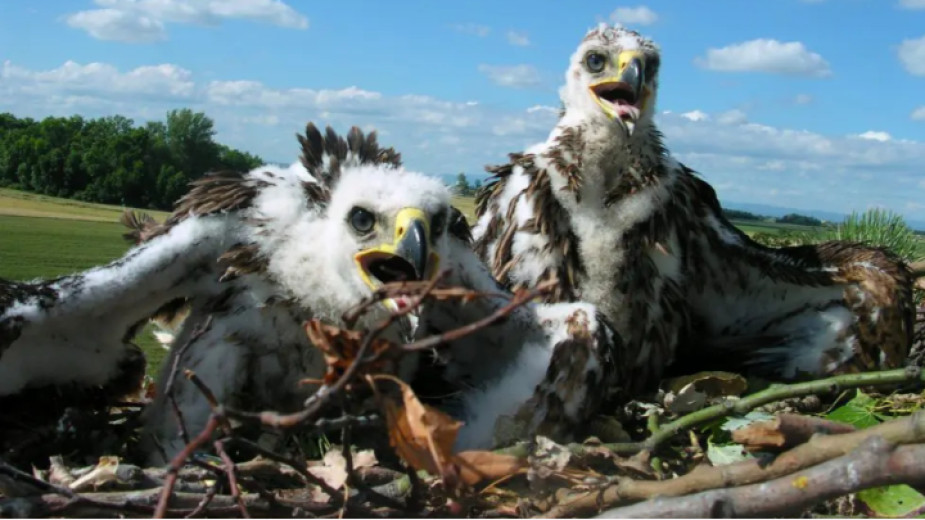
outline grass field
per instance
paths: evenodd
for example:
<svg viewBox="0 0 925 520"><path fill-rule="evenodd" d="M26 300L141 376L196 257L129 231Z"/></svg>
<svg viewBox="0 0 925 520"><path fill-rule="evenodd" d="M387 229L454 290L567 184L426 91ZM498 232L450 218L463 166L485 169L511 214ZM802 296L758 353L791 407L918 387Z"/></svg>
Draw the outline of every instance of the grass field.
<svg viewBox="0 0 925 520"><path fill-rule="evenodd" d="M125 229L117 221L124 208L85 203L0 189L0 278L27 280L60 276L106 263L120 256L130 247L121 236ZM155 340L148 325L134 340L144 350L148 359L148 373L154 375L167 353ZM149 212L162 220L167 213Z"/></svg>
<svg viewBox="0 0 925 520"><path fill-rule="evenodd" d="M117 222L124 208L117 206L101 205L26 193L0 188L0 278L19 280L56 277L106 263L122 255L130 245L120 237L125 229ZM154 339L149 326L140 333L135 341L145 350L149 360L149 374L157 370L166 353ZM747 232L777 232L789 226L750 222L737 224ZM452 202L473 222L475 201L471 198L457 197ZM166 217L167 213L147 211L161 221Z"/></svg>

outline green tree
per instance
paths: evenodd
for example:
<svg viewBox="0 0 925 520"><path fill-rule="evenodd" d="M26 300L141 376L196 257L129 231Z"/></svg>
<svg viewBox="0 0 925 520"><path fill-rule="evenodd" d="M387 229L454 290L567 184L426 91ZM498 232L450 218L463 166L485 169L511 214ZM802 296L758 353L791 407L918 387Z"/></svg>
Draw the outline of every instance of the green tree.
<svg viewBox="0 0 925 520"><path fill-rule="evenodd" d="M472 191L465 173L460 172L457 176L457 180L453 188L456 193L461 196L470 196Z"/></svg>
<svg viewBox="0 0 925 520"><path fill-rule="evenodd" d="M779 218L777 222L783 223L808 226L821 226L822 224L821 220L813 217L792 213Z"/></svg>
<svg viewBox="0 0 925 520"><path fill-rule="evenodd" d="M204 114L187 109L169 111L165 121L150 122L137 127L132 120L120 115L89 120L78 116L66 118L51 117L38 121L27 118L18 118L8 113L0 114L0 186L8 186L52 195L148 208L169 209L186 190L190 181L208 172L223 169L250 170L264 162L257 156L222 145L214 141L214 122Z"/></svg>

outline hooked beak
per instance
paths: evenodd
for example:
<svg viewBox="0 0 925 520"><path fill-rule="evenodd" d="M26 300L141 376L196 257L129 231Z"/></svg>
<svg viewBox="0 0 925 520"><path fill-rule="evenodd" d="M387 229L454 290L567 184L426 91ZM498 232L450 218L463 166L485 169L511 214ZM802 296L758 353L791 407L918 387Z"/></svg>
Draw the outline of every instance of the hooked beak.
<svg viewBox="0 0 925 520"><path fill-rule="evenodd" d="M358 252L354 258L362 279L374 291L384 284L392 282L429 280L435 276L439 263L439 256L434 252L430 237L430 224L424 212L416 208L404 208L397 213L394 223L394 241ZM391 307L399 309L407 302L389 300Z"/></svg>
<svg viewBox="0 0 925 520"><path fill-rule="evenodd" d="M617 75L602 80L589 86L591 93L595 100L610 119L620 121L631 135L649 96L649 89L644 83L645 59L644 55L637 51L625 51L617 56Z"/></svg>

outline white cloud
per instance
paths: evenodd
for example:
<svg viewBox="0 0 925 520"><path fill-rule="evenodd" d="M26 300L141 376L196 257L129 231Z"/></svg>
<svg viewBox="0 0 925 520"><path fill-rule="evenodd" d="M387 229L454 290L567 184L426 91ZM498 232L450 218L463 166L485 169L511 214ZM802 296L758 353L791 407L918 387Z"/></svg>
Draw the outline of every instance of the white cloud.
<svg viewBox="0 0 925 520"><path fill-rule="evenodd" d="M739 125L747 122L747 114L743 111L739 109L734 109L718 114L717 120L720 124L731 125Z"/></svg>
<svg viewBox="0 0 925 520"><path fill-rule="evenodd" d="M647 26L655 23L658 19L657 13L645 6L640 5L636 7L620 7L615 9L610 15L611 21L617 24Z"/></svg>
<svg viewBox="0 0 925 520"><path fill-rule="evenodd" d="M88 11L83 11L72 14L66 20L69 26L85 30L94 38L102 40L110 40L134 43L144 43L165 40L167 35L164 25L161 21L147 16L114 9L97 9Z"/></svg>
<svg viewBox="0 0 925 520"><path fill-rule="evenodd" d="M478 66L478 70L485 75L493 82L501 86L516 88L525 88L537 86L541 84L541 79L538 71L531 65L524 64L509 66L499 66L482 64Z"/></svg>
<svg viewBox="0 0 925 520"><path fill-rule="evenodd" d="M906 9L925 9L925 0L899 0L899 6Z"/></svg>
<svg viewBox="0 0 925 520"><path fill-rule="evenodd" d="M97 39L136 43L144 43L167 39L166 23L189 23L203 25L216 25L225 19L240 19L266 23L286 28L303 29L308 28L308 19L280 0L94 0L100 8L76 12L66 17L68 26L84 30Z"/></svg>
<svg viewBox="0 0 925 520"><path fill-rule="evenodd" d="M889 133L881 131L874 131L870 130L857 135L858 138L876 141L883 142L891 141L892 137Z"/></svg>
<svg viewBox="0 0 925 520"><path fill-rule="evenodd" d="M818 54L810 51L800 42L782 42L771 39L756 39L720 48L707 49L706 57L695 58L695 63L706 69L729 72L751 71L783 75L813 77L825 77L831 74L830 65Z"/></svg>
<svg viewBox="0 0 925 520"><path fill-rule="evenodd" d="M139 67L126 72L121 72L112 65L96 62L83 65L69 60L57 68L45 71L35 71L17 66L6 60L0 72L1 85L17 89L22 93L33 95L41 95L46 92L65 93L81 93L85 92L136 95L160 97L187 98L193 94L195 85L191 78L191 72L176 65L166 64Z"/></svg>
<svg viewBox="0 0 925 520"><path fill-rule="evenodd" d="M489 35L491 30L488 26L472 23L466 23L462 24L456 24L452 26L455 31L466 34L474 35L480 37L485 37Z"/></svg>
<svg viewBox="0 0 925 520"><path fill-rule="evenodd" d="M693 111L682 113L680 116L691 121L703 121L709 119L709 115L704 112L700 110L693 110Z"/></svg>
<svg viewBox="0 0 925 520"><path fill-rule="evenodd" d="M793 100L794 104L799 105L807 105L813 102L813 97L808 94L797 94Z"/></svg>
<svg viewBox="0 0 925 520"><path fill-rule="evenodd" d="M910 74L921 76L925 76L925 36L917 39L906 39L899 45L898 52L898 56L904 67Z"/></svg>
<svg viewBox="0 0 925 520"><path fill-rule="evenodd" d="M925 121L925 104L913 110L910 116L912 120L921 120Z"/></svg>
<svg viewBox="0 0 925 520"><path fill-rule="evenodd" d="M529 113L542 113L554 115L557 117L560 111L558 108L550 106L542 105L535 105L528 108L527 111Z"/></svg>
<svg viewBox="0 0 925 520"><path fill-rule="evenodd" d="M858 136L830 136L808 131L774 127L755 123L746 123L734 126L722 125L718 116L693 121L682 115L662 112L658 116L659 128L665 133L667 146L677 158L697 171L716 188L723 201L762 202L771 189L778 189L781 196L775 204L791 207L846 212L875 200L895 210L903 210L908 202L919 202L913 191L902 189L903 185L916 185L921 179L919 163L925 160L925 142L889 138L873 133L878 139L862 138ZM905 212L907 217L925 221L925 209ZM797 185L801 193L784 195L784 190Z"/></svg>
<svg viewBox="0 0 925 520"><path fill-rule="evenodd" d="M181 105L204 111L215 120L218 141L259 154L269 161L290 162L298 156L298 146L293 137L309 120L344 132L352 125L380 130L380 142L401 152L407 167L430 174L481 173L484 165L506 161L507 154L546 138L558 117L558 107L543 105L514 110L483 103L449 101L421 95L391 95L355 86L323 90L303 87L273 88L256 81L229 80L195 82L193 74L175 65L166 64L123 70L108 64L67 64L48 70L32 70L6 62L0 69L0 110L31 117L80 114L88 117L121 114L139 121L162 120L166 111ZM656 116L670 151L680 160L697 171L717 189L723 201L762 202L776 189L776 203L787 207L847 211L874 202L905 212L908 218L925 219L925 208L910 209L909 202L922 203L914 194L922 177L919 166L925 162L925 144L871 131L860 135L834 136L749 122L736 110L714 113L697 110L683 113L664 111Z"/></svg>
<svg viewBox="0 0 925 520"><path fill-rule="evenodd" d="M506 33L507 40L511 45L520 46L529 46L530 42L529 38L526 32L522 32L510 30Z"/></svg>

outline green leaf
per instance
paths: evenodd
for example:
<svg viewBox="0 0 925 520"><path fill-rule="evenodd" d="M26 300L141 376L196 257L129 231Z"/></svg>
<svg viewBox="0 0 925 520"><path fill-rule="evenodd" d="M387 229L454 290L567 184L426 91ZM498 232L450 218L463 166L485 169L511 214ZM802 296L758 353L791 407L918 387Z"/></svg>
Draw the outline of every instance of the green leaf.
<svg viewBox="0 0 925 520"><path fill-rule="evenodd" d="M714 466L719 466L733 463L745 460L754 457L745 451L743 446L735 443L723 444L715 444L708 439L707 457Z"/></svg>
<svg viewBox="0 0 925 520"><path fill-rule="evenodd" d="M860 492L856 496L874 513L880 516L891 517L902 517L921 509L925 507L925 497L914 489L907 485L902 484L868 489Z"/></svg>
<svg viewBox="0 0 925 520"><path fill-rule="evenodd" d="M764 412L752 411L747 414L743 417L728 417L721 427L722 430L727 431L733 431L747 426L756 422L760 422L773 419L773 415Z"/></svg>
<svg viewBox="0 0 925 520"><path fill-rule="evenodd" d="M874 411L876 401L868 395L858 390L856 396L847 403L829 413L825 418L835 421L850 424L860 429L869 427L881 423Z"/></svg>

